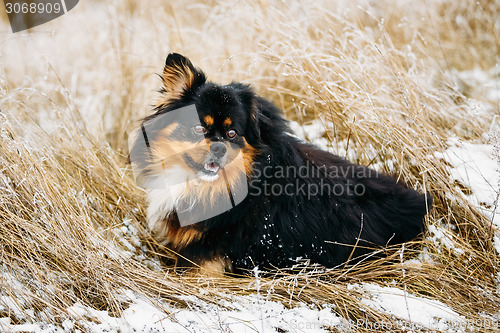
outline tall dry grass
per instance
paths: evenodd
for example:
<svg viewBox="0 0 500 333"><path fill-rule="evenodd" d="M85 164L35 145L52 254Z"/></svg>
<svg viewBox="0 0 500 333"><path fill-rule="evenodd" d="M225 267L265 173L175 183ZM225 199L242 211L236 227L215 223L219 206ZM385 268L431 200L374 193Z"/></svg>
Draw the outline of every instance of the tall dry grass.
<svg viewBox="0 0 500 333"><path fill-rule="evenodd" d="M159 73L167 52L178 51L189 57L216 82L242 81L252 84L258 93L272 100L285 111L288 118L305 125L317 118L325 124L324 136L338 154L386 172L396 173L414 188L432 193L436 201L427 223L454 226L453 239L458 251L449 250L427 238L394 251L390 259L319 273L312 270L287 270L261 281L261 291L290 306L302 301L320 307L325 303L334 304L337 313L347 319L368 318L374 321L395 322L395 318L363 305L361 293L348 287L351 282L370 281L404 288L413 293L441 301L467 319L481 319L481 313L498 313L500 301L498 253L494 251L492 225L460 194L461 189L451 182L447 163L431 156L446 149L449 136L480 142L498 110L498 104L479 116L473 116L466 105L469 98L487 102L480 88L458 78L457 71L499 67L499 3L494 1L345 1L295 2L261 1L256 5L223 0L202 2L116 1L109 4L88 1L80 3L73 13L23 35L2 34L0 57L0 244L1 267L0 294L10 296L25 313L22 317L14 311L0 311L0 317L10 317L14 324L40 320L59 324L69 316L66 309L77 302L118 315L127 305L116 293L126 288L158 300L182 306L180 295L193 295L212 303L231 293L242 294L254 293L250 278L228 277L203 281L177 277L168 266L160 266L158 256L169 256L168 250L159 248L144 229L144 193L136 187L126 163L127 135L149 111L160 82L152 73ZM404 259L417 259L415 264L401 264L398 251L404 250ZM9 31L5 21L1 31Z"/></svg>

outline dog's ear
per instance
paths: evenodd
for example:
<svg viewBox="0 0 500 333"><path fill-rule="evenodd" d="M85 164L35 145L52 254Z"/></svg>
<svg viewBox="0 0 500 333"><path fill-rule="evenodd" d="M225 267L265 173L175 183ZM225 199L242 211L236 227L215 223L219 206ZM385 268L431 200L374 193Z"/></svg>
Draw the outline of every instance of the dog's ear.
<svg viewBox="0 0 500 333"><path fill-rule="evenodd" d="M167 57L161 78L163 82L163 87L161 91L168 100L176 99L180 98L187 93L191 91L196 87L206 82L206 78L203 72L199 69L193 66L193 65L189 59L177 53L171 53Z"/></svg>
<svg viewBox="0 0 500 333"><path fill-rule="evenodd" d="M249 87L245 86L240 86L239 96L242 103L245 107L248 115L248 120L246 132L246 136L253 141L256 142L260 141L260 120L261 112L258 106L255 94L253 92Z"/></svg>
<svg viewBox="0 0 500 333"><path fill-rule="evenodd" d="M250 131L259 142L260 140L261 130L260 125L261 115L262 117L261 112L255 100L256 99L253 99L251 105L250 103L249 118L249 126Z"/></svg>

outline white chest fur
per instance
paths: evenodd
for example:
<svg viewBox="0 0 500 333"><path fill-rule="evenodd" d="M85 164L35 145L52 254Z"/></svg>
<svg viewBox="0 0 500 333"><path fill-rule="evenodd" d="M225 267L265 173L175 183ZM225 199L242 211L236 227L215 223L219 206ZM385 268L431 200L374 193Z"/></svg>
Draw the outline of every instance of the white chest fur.
<svg viewBox="0 0 500 333"><path fill-rule="evenodd" d="M162 222L165 217L175 209L177 203L183 198L187 191L187 187L191 177L185 170L177 166L175 166L166 170L161 174L150 177L147 182L148 201L149 205L147 211L147 219L150 230L154 230L158 222Z"/></svg>

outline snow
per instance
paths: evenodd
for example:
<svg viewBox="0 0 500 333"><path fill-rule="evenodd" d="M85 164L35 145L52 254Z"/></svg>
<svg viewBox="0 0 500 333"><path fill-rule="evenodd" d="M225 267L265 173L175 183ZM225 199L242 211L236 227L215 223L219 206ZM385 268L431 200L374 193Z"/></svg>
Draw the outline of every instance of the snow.
<svg viewBox="0 0 500 333"><path fill-rule="evenodd" d="M260 291L261 282L259 272L255 270L255 277L248 289L257 291L245 296L221 292L211 299L220 299L215 303L209 303L194 296L171 295L187 304L183 307L157 299L153 299L129 290L117 291L117 299L122 304L128 304L119 317L114 316L106 311L100 311L88 306L78 303L66 309L67 315L58 327L46 322L30 322L29 316L17 305L15 299L3 295L0 299L0 310L10 309L18 319L24 319L22 324L13 323L10 318L1 318L0 323L0 331L54 333L73 331L77 326L91 333L116 332L261 332L272 332L278 329L289 332L328 332L328 328L336 328L341 330L378 325L396 325L390 322L382 323L369 322L361 318L357 320L347 320L337 315L334 306L327 304L317 307L301 303L293 308L287 308L282 303L269 300L269 295L262 295ZM443 303L410 294L398 288L381 286L371 283L348 284L348 289L354 289L362 294L361 303L373 309L396 317L398 328L426 328L462 332L454 329L463 327L464 319ZM25 288L8 273L3 273L3 278L11 280L19 289L12 294L20 293Z"/></svg>
<svg viewBox="0 0 500 333"><path fill-rule="evenodd" d="M151 332L162 329L169 324L170 328L177 330L176 323L171 323L167 315L152 304L151 302L136 296L134 302L131 306L124 311L121 317L117 318L111 316L105 311L99 311L78 303L67 309L69 315L73 318L79 319L78 322L85 327L87 331L92 332L127 331L142 330L146 329ZM66 325L72 326L69 321Z"/></svg>
<svg viewBox="0 0 500 333"><path fill-rule="evenodd" d="M328 151L333 152L332 146L331 145L325 136L325 128L329 127L325 124L329 124L323 120L319 119L314 119L313 121L307 124L299 124L298 122L292 121L288 122L290 127L297 137L305 141L313 143L320 148Z"/></svg>
<svg viewBox="0 0 500 333"><path fill-rule="evenodd" d="M259 299L256 295L244 296L232 296L230 301L222 302L224 307L206 303L195 297L181 297L189 306L183 310L167 304L161 304L130 291L122 291L123 297L130 301L131 305L124 311L120 317L111 317L107 311L99 311L78 303L67 309L69 319L64 320L63 325L69 331L77 324L92 333L111 332L215 332L221 331L238 332L272 332L279 328L291 332L327 332L326 327L333 327L347 324L345 320L335 315L327 304L323 309L311 308L304 304L298 307L290 309L285 308L281 303ZM5 329L10 331L37 332L60 332L54 326L41 323L17 325L11 325L8 320L2 320L0 324L0 329Z"/></svg>
<svg viewBox="0 0 500 333"><path fill-rule="evenodd" d="M488 144L464 142L452 137L448 143L450 147L443 154L435 153L436 157L445 159L449 164L450 182L459 182L461 186L465 186L467 190L461 192L463 197L467 199L470 203L486 216L496 229L497 233L494 239L496 249L500 254L500 239L498 235L500 228L500 211L497 207L498 203L498 196L500 192L500 170L498 150L494 145Z"/></svg>
<svg viewBox="0 0 500 333"><path fill-rule="evenodd" d="M447 250L452 251L458 254L464 254L464 250L457 247L456 248L452 233L450 230L452 226L441 226L437 224L427 226L428 230L431 235L430 238L435 244L440 244L445 246Z"/></svg>
<svg viewBox="0 0 500 333"><path fill-rule="evenodd" d="M335 314L332 306L325 304L321 309L302 304L290 309L278 302L266 300L254 294L246 296L220 294L222 300L217 304L211 304L192 296L178 296L187 303L187 308L180 308L149 299L129 290L121 292L122 299L131 303L119 317L114 317L105 311L100 311L78 303L67 309L68 316L59 327L44 323L32 323L15 325L5 318L0 321L0 330L15 332L61 332L71 330L77 325L92 333L115 332L215 332L223 331L234 332L272 332L280 329L289 332L328 332L328 328L351 329L358 327L373 327L396 328L419 329L423 328L444 330L451 332L462 332L466 320L441 302L409 294L398 288L381 286L371 283L349 284L348 289L355 289L363 294L361 303L373 309L398 318L397 324L388 322L384 323L369 322L361 318L355 321L343 319Z"/></svg>
<svg viewBox="0 0 500 333"><path fill-rule="evenodd" d="M438 301L432 300L406 293L400 289L392 287L384 287L374 284L368 283L351 285L350 287L356 289L365 293L366 297L361 302L369 307L407 321L399 325L408 328L423 328L444 330L448 332L462 332L465 324L466 326L466 320L444 304Z"/></svg>
<svg viewBox="0 0 500 333"><path fill-rule="evenodd" d="M463 142L456 140L452 140L451 146L445 153L446 160L453 166L450 170L452 180L458 180L471 189L473 194L468 196L468 199L477 206L488 206L493 204L496 199L496 195L498 191L498 175L499 169L498 162L495 158L492 145Z"/></svg>
<svg viewBox="0 0 500 333"><path fill-rule="evenodd" d="M500 101L500 67L498 65L494 68L493 68L488 71L478 68L472 70L464 71L453 73L458 78L469 85L477 89L480 89L482 93L488 101L496 102Z"/></svg>
<svg viewBox="0 0 500 333"><path fill-rule="evenodd" d="M347 159L351 161L357 161L359 158L357 151L354 149L349 149L349 142L347 139L341 140L334 140L331 142L327 137L327 130L332 133L335 126L331 121L317 118L305 124L300 124L295 121L289 121L289 125L295 135L294 136L306 142L312 143L319 148ZM366 144L363 148L364 153L368 155L375 156L378 154L377 149L370 144ZM385 161L385 163L390 165L393 161Z"/></svg>

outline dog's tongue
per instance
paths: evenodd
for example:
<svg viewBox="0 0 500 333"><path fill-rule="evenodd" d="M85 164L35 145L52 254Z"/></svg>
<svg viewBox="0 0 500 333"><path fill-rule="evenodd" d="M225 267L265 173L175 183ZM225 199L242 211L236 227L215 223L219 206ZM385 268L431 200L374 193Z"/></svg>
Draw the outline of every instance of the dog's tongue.
<svg viewBox="0 0 500 333"><path fill-rule="evenodd" d="M209 163L205 163L204 167L205 169L206 170L212 172L216 172L218 171L220 167L218 163L216 162L211 162Z"/></svg>

